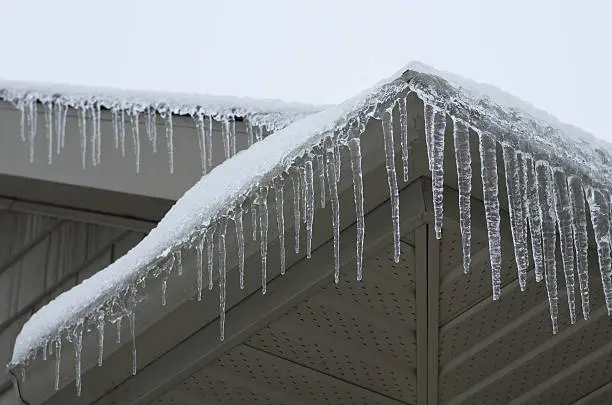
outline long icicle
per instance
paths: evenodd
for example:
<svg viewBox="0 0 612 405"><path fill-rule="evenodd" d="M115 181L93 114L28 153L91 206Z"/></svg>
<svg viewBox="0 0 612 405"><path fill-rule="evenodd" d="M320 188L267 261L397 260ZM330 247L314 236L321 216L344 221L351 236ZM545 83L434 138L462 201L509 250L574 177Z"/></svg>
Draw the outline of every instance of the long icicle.
<svg viewBox="0 0 612 405"><path fill-rule="evenodd" d="M60 375L61 356L62 344L61 335L58 334L55 340L55 376L54 387L55 391L59 391Z"/></svg>
<svg viewBox="0 0 612 405"><path fill-rule="evenodd" d="M204 122L204 117L202 113L199 113L194 119L196 123L198 134L198 143L200 151L200 157L203 176L207 173L207 166L206 161L207 157L206 144L206 136L205 131L206 133Z"/></svg>
<svg viewBox="0 0 612 405"><path fill-rule="evenodd" d="M131 336L132 346L132 375L136 375L137 371L137 360L136 339L136 335L135 328L136 330L135 321L135 307L129 314L128 319L129 317L129 324Z"/></svg>
<svg viewBox="0 0 612 405"><path fill-rule="evenodd" d="M325 143L326 156L327 176L332 207L332 220L333 240L334 262L334 280L336 284L339 282L340 268L339 246L340 232L340 207L338 195L338 190L336 180L336 167L334 149L334 141L330 138L326 138Z"/></svg>
<svg viewBox="0 0 612 405"><path fill-rule="evenodd" d="M229 120L229 128L230 152L231 156L234 156L236 153L236 136L235 121L235 117L230 115Z"/></svg>
<svg viewBox="0 0 612 405"><path fill-rule="evenodd" d="M54 103L55 113L55 126L56 146L55 144L56 150L56 154L59 155L61 150L61 133L62 125L63 109L63 105L59 99L56 99Z"/></svg>
<svg viewBox="0 0 612 405"><path fill-rule="evenodd" d="M88 106L90 111L91 117L90 125L91 123L91 139L90 137L91 145L91 160L92 166L97 166L97 159L96 161L97 154L96 150L97 142L97 137L96 130L97 132L96 118L96 113L95 102L91 102Z"/></svg>
<svg viewBox="0 0 612 405"><path fill-rule="evenodd" d="M495 140L485 133L479 133L479 147L481 163L481 177L482 181L485 211L485 216L487 225L489 252L492 277L492 300L498 300L501 292L501 245L500 222L498 191L498 178L497 167L496 144Z"/></svg>
<svg viewBox="0 0 612 405"><path fill-rule="evenodd" d="M84 169L86 168L87 152L87 124L86 113L87 109L85 105L83 104L80 109L81 116L79 121L80 123L79 127L80 131L81 139L81 150L82 168Z"/></svg>
<svg viewBox="0 0 612 405"><path fill-rule="evenodd" d="M524 156L524 169L527 186L526 191L527 195L526 197L529 214L529 223L532 251L535 269L535 278L536 282L542 281L544 277L544 266L542 240L542 219L539 207L540 207L537 185L537 181L535 173L535 165L531 157Z"/></svg>
<svg viewBox="0 0 612 405"><path fill-rule="evenodd" d="M324 158L323 153L319 153L316 155L317 165L317 174L319 183L320 199L320 207L325 208L326 201L325 182L325 169Z"/></svg>
<svg viewBox="0 0 612 405"><path fill-rule="evenodd" d="M275 195L275 203L277 223L279 244L280 264L280 274L285 275L286 265L285 234L284 205L284 180L281 175L274 183Z"/></svg>
<svg viewBox="0 0 612 405"><path fill-rule="evenodd" d="M309 158L305 161L305 187L306 207L305 211L307 242L307 246L306 250L307 254L307 258L311 258L312 246L312 238L314 217L315 205L314 184L313 161Z"/></svg>
<svg viewBox="0 0 612 405"><path fill-rule="evenodd" d="M566 175L562 170L555 168L553 172L554 205L558 228L560 239L561 253L563 264L570 319L571 324L576 323L575 275L574 274L574 243L572 231L572 219L569 194Z"/></svg>
<svg viewBox="0 0 612 405"><path fill-rule="evenodd" d="M98 341L98 354L97 363L98 367L101 367L103 363L104 343L105 327L105 323L104 312L98 315L97 323Z"/></svg>
<svg viewBox="0 0 612 405"><path fill-rule="evenodd" d="M407 105L407 101L405 97L401 97L399 100L400 124L401 138L402 158L403 170L403 181L408 183L409 175L409 161L408 128L408 120Z"/></svg>
<svg viewBox="0 0 612 405"><path fill-rule="evenodd" d="M382 113L382 125L384 141L385 158L385 162L389 192L391 203L391 213L393 228L394 250L394 262L399 263L401 250L400 239L399 194L395 166L395 160L392 110L388 109Z"/></svg>
<svg viewBox="0 0 612 405"><path fill-rule="evenodd" d="M166 111L166 123L165 125L168 154L170 174L174 174L174 149L173 130L173 126L172 111Z"/></svg>
<svg viewBox="0 0 612 405"><path fill-rule="evenodd" d="M550 167L546 161L537 161L535 165L538 194L540 209L540 215L542 219L542 234L543 258L546 286L549 303L553 334L558 333L558 297L555 249L556 251L556 222L554 206L553 185L552 173Z"/></svg>
<svg viewBox="0 0 612 405"><path fill-rule="evenodd" d="M453 134L456 164L458 179L458 188L459 194L458 199L460 223L460 229L462 240L463 264L464 274L469 273L471 262L471 198L472 174L469 132L468 126L463 122L453 118Z"/></svg>
<svg viewBox="0 0 612 405"><path fill-rule="evenodd" d="M212 138L213 132L213 120L212 116L208 116L208 130L206 133L206 140L207 146L208 146L206 151L207 153L207 162L208 168L212 168L212 157L213 145L212 141L213 137Z"/></svg>
<svg viewBox="0 0 612 405"><path fill-rule="evenodd" d="M120 126L120 144L122 157L125 157L126 151L126 126L125 113L125 109L121 108L121 117L119 122Z"/></svg>
<svg viewBox="0 0 612 405"><path fill-rule="evenodd" d="M257 234L258 228L257 223L257 207L255 202L255 198L251 202L251 212L252 236L252 240L255 241L257 240Z"/></svg>
<svg viewBox="0 0 612 405"><path fill-rule="evenodd" d="M300 222L301 224L300 215L300 197L301 193L300 188L300 176L299 169L292 167L289 171L290 177L292 182L293 190L293 200L294 220L295 244L294 248L296 254L299 253L300 247Z"/></svg>
<svg viewBox="0 0 612 405"><path fill-rule="evenodd" d="M431 156L432 191L433 199L434 221L434 227L437 240L442 238L443 217L443 201L444 179L444 146L446 123L446 115L445 111L436 109L434 115L432 136L430 140Z"/></svg>
<svg viewBox="0 0 612 405"><path fill-rule="evenodd" d="M268 233L268 226L269 218L267 201L268 195L268 190L265 186L259 189L258 198L259 212L260 234L260 243L261 265L261 276L262 294L266 294L267 290L267 255Z"/></svg>
<svg viewBox="0 0 612 405"><path fill-rule="evenodd" d="M568 176L568 186L570 199L571 215L571 220L576 258L576 263L580 290L583 316L585 320L589 320L590 310L589 277L588 268L588 238L586 216L586 210L584 193L581 179L577 176Z"/></svg>
<svg viewBox="0 0 612 405"><path fill-rule="evenodd" d="M140 173L140 142L139 119L139 114L137 111L133 111L130 115L131 128L132 132L132 136L134 147L134 151L136 163L136 173Z"/></svg>
<svg viewBox="0 0 612 405"><path fill-rule="evenodd" d="M46 108L45 113L45 125L47 133L48 153L48 164L52 164L53 154L53 102L48 102L44 104Z"/></svg>
<svg viewBox="0 0 612 405"><path fill-rule="evenodd" d="M38 120L38 113L37 109L38 107L38 103L36 99L32 99L30 103L30 118L29 123L30 123L29 146L29 154L30 162L34 162L34 152L35 140L37 132Z"/></svg>
<svg viewBox="0 0 612 405"><path fill-rule="evenodd" d="M240 290L244 289L244 277L245 255L245 242L244 238L243 215L242 207L238 207L235 212L233 218L234 223L236 232L237 242L238 265L239 267L239 280Z"/></svg>
<svg viewBox="0 0 612 405"><path fill-rule="evenodd" d="M204 246L206 242L206 234L204 231L201 235L197 245L196 246L197 261L196 266L196 281L197 297L197 301L202 301L203 279L203 264Z"/></svg>
<svg viewBox="0 0 612 405"><path fill-rule="evenodd" d="M227 219L223 218L219 221L218 236L218 245L219 255L218 260L219 270L219 316L220 340L223 341L225 337L226 300L226 239Z"/></svg>
<svg viewBox="0 0 612 405"><path fill-rule="evenodd" d="M75 352L74 356L75 360L75 381L77 396L81 397L82 386L81 382L82 372L82 358L83 336L83 320L79 320L77 324L73 331L74 346Z"/></svg>
<svg viewBox="0 0 612 405"><path fill-rule="evenodd" d="M431 170L432 164L431 153L432 149L431 140L433 132L434 119L434 115L435 111L434 106L430 104L424 104L424 118L426 147L428 160L429 169Z"/></svg>
<svg viewBox="0 0 612 405"><path fill-rule="evenodd" d="M360 137L355 137L348 140L348 145L350 153L351 166L353 181L354 200L356 212L357 231L356 240L356 254L357 272L356 277L357 281L361 281L363 277L363 256L365 229L364 210L363 182L362 167L361 162L362 160L360 142Z"/></svg>
<svg viewBox="0 0 612 405"><path fill-rule="evenodd" d="M214 245L215 227L211 226L208 230L206 235L207 253L208 280L208 284L209 290L213 290L213 276L214 260L213 262L214 254Z"/></svg>
<svg viewBox="0 0 612 405"><path fill-rule="evenodd" d="M611 261L610 221L609 204L604 193L594 188L588 188L586 193L590 211L592 226L597 247L600 272L608 315L612 315L612 282L611 278L612 274Z"/></svg>
<svg viewBox="0 0 612 405"><path fill-rule="evenodd" d="M95 105L96 115L96 124L95 122L96 128L97 137L96 140L96 163L100 165L101 157L101 107L100 103L96 103Z"/></svg>
<svg viewBox="0 0 612 405"><path fill-rule="evenodd" d="M522 196L520 187L521 181L521 173L517 159L517 153L510 145L502 145L506 184L509 207L509 214L514 250L515 260L517 268L517 275L521 291L525 291L526 287L528 264L527 256L528 252L527 240L523 238L525 237L524 229Z"/></svg>

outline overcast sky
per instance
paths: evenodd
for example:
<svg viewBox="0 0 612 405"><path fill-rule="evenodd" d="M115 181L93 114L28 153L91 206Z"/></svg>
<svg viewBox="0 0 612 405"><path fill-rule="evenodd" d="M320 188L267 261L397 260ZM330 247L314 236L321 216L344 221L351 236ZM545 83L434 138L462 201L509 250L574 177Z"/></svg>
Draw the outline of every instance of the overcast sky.
<svg viewBox="0 0 612 405"><path fill-rule="evenodd" d="M522 0L506 1L480 0L352 0L259 0L205 1L113 0L98 1L76 0L0 0L0 78L109 86L124 88L167 90L283 99L315 103L337 103L389 76L411 60L419 60L435 67L498 86L555 115L563 121L577 125L612 142L612 134L606 126L612 88L612 23L612 2L605 0Z"/></svg>

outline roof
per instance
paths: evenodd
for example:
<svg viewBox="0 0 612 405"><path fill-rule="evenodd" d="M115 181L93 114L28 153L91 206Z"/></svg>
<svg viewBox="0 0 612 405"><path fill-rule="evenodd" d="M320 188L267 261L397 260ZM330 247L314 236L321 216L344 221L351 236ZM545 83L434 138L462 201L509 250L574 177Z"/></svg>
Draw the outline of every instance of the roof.
<svg viewBox="0 0 612 405"><path fill-rule="evenodd" d="M440 144L440 116L447 114L457 123L480 134L483 184L492 264L496 260L495 231L499 232L499 203L497 199L497 171L489 163L497 142L504 144L504 165L513 162L507 153L509 147L525 166L516 167L519 196L531 203L520 207L510 204L515 242L526 243L527 221L532 224L537 216L546 232L548 226L565 225L566 215L559 207L571 205L571 222L576 228L585 221L584 202L580 212L573 183L586 190L597 243L609 249L609 209L607 196L610 168L604 158L610 145L590 139L588 134L559 123L513 98L503 96L492 89L432 70L420 64L413 65L351 100L297 121L223 163L205 176L177 202L155 229L137 246L110 266L54 300L35 314L24 326L16 342L11 367L19 366L50 340L69 333L85 319L104 315L110 321L117 306L124 311L131 294L141 280L180 269L180 249L199 247L214 228L222 234L228 220L233 220L245 201L260 201L267 192L281 189L283 178L295 179L295 172L305 174L304 184L308 190L313 159L325 154L326 168L322 176L327 176L331 194L328 198L334 203L333 187L338 147L350 145L357 201L360 187L358 141L369 119L382 121L387 155L390 200L398 200L396 170L392 157L393 134L389 110L399 105L401 120L408 119L401 113L402 103L408 92L413 91L423 100L427 137L434 187L441 176L439 157L447 145ZM570 182L570 190L556 185L559 172L565 184L568 178L579 182ZM530 179L535 181L535 194L526 195ZM552 241L545 236L543 242L545 256ZM601 266L609 281L609 261ZM568 243L567 229L561 229L561 237ZM510 183L507 194L515 196L516 191ZM556 298L549 296L553 313ZM546 282L556 285L546 272ZM532 202L537 203L536 210L530 213ZM403 141L405 134L400 124L400 135ZM314 203L306 201L306 211ZM441 220L441 206L436 216ZM552 166L563 169L553 171Z"/></svg>

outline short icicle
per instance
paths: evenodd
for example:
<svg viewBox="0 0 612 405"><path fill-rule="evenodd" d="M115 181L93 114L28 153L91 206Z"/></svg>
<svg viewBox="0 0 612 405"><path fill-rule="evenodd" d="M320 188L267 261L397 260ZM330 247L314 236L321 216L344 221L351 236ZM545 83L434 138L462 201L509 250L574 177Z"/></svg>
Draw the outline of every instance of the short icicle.
<svg viewBox="0 0 612 405"><path fill-rule="evenodd" d="M398 188L395 164L394 137L393 133L392 110L388 109L382 113L382 127L384 140L385 162L389 192L391 203L391 213L393 228L394 250L394 262L399 263L401 250L400 239L399 193Z"/></svg>
<svg viewBox="0 0 612 405"><path fill-rule="evenodd" d="M550 166L546 161L537 161L535 165L536 177L540 210L540 214L542 221L542 235L543 257L545 280L549 303L553 334L558 333L558 291L556 269L556 259L555 255L556 245L556 222L554 206L553 184L552 173Z"/></svg>
<svg viewBox="0 0 612 405"><path fill-rule="evenodd" d="M245 250L244 230L243 223L243 212L241 207L238 207L234 213L233 218L236 233L237 243L238 264L239 268L239 278L240 290L244 289Z"/></svg>
<svg viewBox="0 0 612 405"><path fill-rule="evenodd" d="M223 117L221 123L221 134L223 145L224 150L225 160L227 160L231 157L230 136L230 126L228 117Z"/></svg>
<svg viewBox="0 0 612 405"><path fill-rule="evenodd" d="M432 191L433 199L434 221L434 227L437 240L442 238L443 217L443 201L444 179L444 146L446 123L446 112L437 108L434 112L433 129L430 140L431 158Z"/></svg>
<svg viewBox="0 0 612 405"><path fill-rule="evenodd" d="M323 153L316 153L317 169L317 175L319 184L320 194L320 207L325 208L326 201L325 188L325 173L324 158Z"/></svg>
<svg viewBox="0 0 612 405"><path fill-rule="evenodd" d="M197 301L202 301L203 279L203 257L204 245L206 242L206 233L202 233L198 242L196 246L196 279Z"/></svg>
<svg viewBox="0 0 612 405"><path fill-rule="evenodd" d="M210 115L208 118L208 130L206 133L206 142L208 146L206 150L207 156L207 162L208 168L212 168L212 155L213 145L212 141L213 129L213 119Z"/></svg>
<svg viewBox="0 0 612 405"><path fill-rule="evenodd" d="M267 290L267 255L268 233L268 226L269 218L267 201L268 195L268 191L266 187L262 187L259 191L258 196L259 214L260 234L260 238L261 270L261 276L262 294L266 294Z"/></svg>
<svg viewBox="0 0 612 405"><path fill-rule="evenodd" d="M166 114L165 128L167 145L168 153L168 158L170 173L173 174L174 172L174 149L173 132L173 128L172 111L167 111Z"/></svg>
<svg viewBox="0 0 612 405"><path fill-rule="evenodd" d="M61 335L58 334L55 339L55 376L54 387L55 391L59 391L60 376L61 356L62 344Z"/></svg>
<svg viewBox="0 0 612 405"><path fill-rule="evenodd" d="M586 193L590 211L593 232L597 247L600 272L608 315L612 315L612 278L611 257L610 224L609 203L606 198L606 195L599 190L589 187Z"/></svg>
<svg viewBox="0 0 612 405"><path fill-rule="evenodd" d="M334 150L335 148L334 141L329 137L325 139L326 162L327 168L327 180L329 187L330 196L332 207L332 219L333 241L334 263L334 281L336 284L339 282L340 270L339 242L340 236L340 205L338 195L338 189L336 181L336 167Z"/></svg>
<svg viewBox="0 0 612 405"><path fill-rule="evenodd" d="M113 129L114 131L114 141L115 149L119 149L119 131L120 131L119 127L119 123L118 110L114 107L111 112Z"/></svg>
<svg viewBox="0 0 612 405"><path fill-rule="evenodd" d="M561 253L563 264L570 319L571 325L576 322L575 276L574 263L574 246L570 200L566 176L564 172L558 168L553 169L553 184L554 206L560 240Z"/></svg>
<svg viewBox="0 0 612 405"><path fill-rule="evenodd" d="M357 233L356 238L356 256L357 270L356 277L357 281L361 281L363 277L363 256L365 229L364 208L362 161L360 142L360 137L353 137L348 141L348 145L350 153L351 166L353 181L354 200L356 212Z"/></svg>
<svg viewBox="0 0 612 405"><path fill-rule="evenodd" d="M35 139L37 134L38 118L38 113L37 109L38 107L38 103L36 99L32 99L30 102L29 121L30 126L29 141L29 156L30 162L34 162L34 153Z"/></svg>
<svg viewBox="0 0 612 405"><path fill-rule="evenodd" d="M462 121L453 118L453 134L457 173L458 173L458 197L460 230L462 239L463 269L465 274L469 273L471 262L471 196L472 174L469 132L469 127Z"/></svg>
<svg viewBox="0 0 612 405"><path fill-rule="evenodd" d="M490 262L492 275L492 300L498 300L501 292L501 245L500 222L498 191L498 178L497 167L496 144L495 139L484 133L479 133L479 147L481 162L481 176L483 188L485 215L487 227Z"/></svg>
<svg viewBox="0 0 612 405"><path fill-rule="evenodd" d="M182 254L182 249L179 247L174 253L174 263L176 263L177 270L177 274L181 277L183 273Z"/></svg>
<svg viewBox="0 0 612 405"><path fill-rule="evenodd" d="M284 180L281 175L274 183L275 195L275 204L277 223L279 243L280 265L280 274L284 276L286 268L285 232L284 205Z"/></svg>
<svg viewBox="0 0 612 405"><path fill-rule="evenodd" d="M258 229L257 222L257 211L256 198L252 200L251 205L251 213L252 233L252 240L255 241L257 240L257 233Z"/></svg>
<svg viewBox="0 0 612 405"><path fill-rule="evenodd" d="M125 157L126 151L126 126L125 113L125 109L121 109L121 116L119 124L120 124L120 144L122 157Z"/></svg>
<svg viewBox="0 0 612 405"><path fill-rule="evenodd" d="M136 173L140 172L140 142L139 119L139 113L135 111L130 114L130 119L132 134L132 138L134 146L134 151L136 163Z"/></svg>
<svg viewBox="0 0 612 405"><path fill-rule="evenodd" d="M313 161L309 158L305 161L305 192L304 192L306 200L305 205L305 211L306 233L307 238L306 242L307 244L306 248L307 258L311 258L312 248L312 239L314 216L315 207L314 184Z"/></svg>
<svg viewBox="0 0 612 405"><path fill-rule="evenodd" d="M290 178L291 178L293 189L293 200L295 241L294 248L297 255L300 249L300 227L301 221L300 202L301 188L300 173L298 168L294 167L289 169Z"/></svg>
<svg viewBox="0 0 612 405"><path fill-rule="evenodd" d="M510 145L504 144L502 147L505 173L506 185L509 207L509 215L514 248L514 252L517 269L517 274L520 290L525 292L527 284L527 272L529 263L528 258L528 246L524 231L523 209L521 189L521 171L518 163L517 152Z"/></svg>
<svg viewBox="0 0 612 405"><path fill-rule="evenodd" d="M405 97L401 97L399 100L400 126L401 138L402 158L403 170L403 181L408 183L409 175L409 161L408 128L408 124L407 101Z"/></svg>
<svg viewBox="0 0 612 405"><path fill-rule="evenodd" d="M205 175L207 172L207 165L206 136L205 132L206 132L204 121L204 116L200 113L193 119L195 120L198 133L198 143L200 151L200 156L202 172Z"/></svg>
<svg viewBox="0 0 612 405"><path fill-rule="evenodd" d="M213 262L214 254L214 245L215 227L211 226L208 230L206 235L207 253L208 280L208 284L209 290L213 290L213 276L214 260Z"/></svg>
<svg viewBox="0 0 612 405"><path fill-rule="evenodd" d="M535 165L531 157L524 155L523 160L525 181L527 185L526 190L526 198L528 210L528 221L531 239L532 252L535 269L535 278L536 282L542 281L544 277L544 265L542 241L542 219L539 206L540 207L536 176L535 171Z"/></svg>
<svg viewBox="0 0 612 405"><path fill-rule="evenodd" d="M585 198L581 179L577 176L569 176L567 181L569 191L571 214L571 220L576 258L576 263L581 299L583 316L585 320L589 320L590 310L589 277L588 270L588 240Z"/></svg>
<svg viewBox="0 0 612 405"><path fill-rule="evenodd" d="M75 370L76 390L77 396L81 397L82 386L81 382L82 372L82 357L83 335L83 320L79 320L73 331L74 346L75 352L74 356L75 362Z"/></svg>
<svg viewBox="0 0 612 405"><path fill-rule="evenodd" d="M229 120L229 127L228 125L229 133L230 155L233 156L236 154L236 136L235 121L235 117L230 115Z"/></svg>
<svg viewBox="0 0 612 405"><path fill-rule="evenodd" d="M98 343L98 350L97 364L100 368L103 363L104 345L105 325L105 321L104 312L98 315L97 321Z"/></svg>
<svg viewBox="0 0 612 405"><path fill-rule="evenodd" d="M218 234L218 261L219 281L218 279L219 287L219 317L220 339L222 342L225 337L226 300L226 239L227 219L223 218L219 221Z"/></svg>

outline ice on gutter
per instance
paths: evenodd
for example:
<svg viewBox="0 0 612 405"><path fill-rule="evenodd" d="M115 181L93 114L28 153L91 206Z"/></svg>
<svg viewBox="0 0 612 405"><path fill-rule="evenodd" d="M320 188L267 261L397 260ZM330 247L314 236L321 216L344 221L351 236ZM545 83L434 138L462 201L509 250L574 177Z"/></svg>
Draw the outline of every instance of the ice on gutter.
<svg viewBox="0 0 612 405"><path fill-rule="evenodd" d="M168 277L176 268L180 274L181 249L201 250L214 244L219 247L218 272L220 280L225 280L225 240L228 221L235 221L238 232L242 232L242 206L245 201L254 201L261 233L262 292L266 284L265 266L267 252L268 194L275 203L273 208L280 231L284 236L283 183L287 180L293 184L297 201L294 221L299 228L304 221L308 240L316 201L331 202L336 281L338 276L340 206L338 199L339 164L341 150L350 155L357 221L356 256L359 264L363 253L363 188L361 166L360 140L368 120L376 120L382 129L394 240L394 259L399 261L399 195L395 155L401 153L404 176L408 176L408 135L410 118L406 110L406 101L411 91L422 100L426 140L431 173L434 220L437 237L443 237L444 149L454 147L458 174L459 208L465 271L469 272L471 223L470 204L472 176L479 176L482 182L489 243L493 299L499 298L501 283L499 176L505 175L518 278L521 288L525 288L525 275L529 261L535 262L537 282L544 280L548 294L553 334L558 330L559 304L557 271L564 276L572 324L577 318L575 287L578 283L583 318L589 318L587 209L598 249L601 278L608 312L612 312L612 273L610 257L610 167L599 158L599 146L566 133L534 112L530 113L491 99L470 82L449 83L420 65L410 65L424 73L413 70L398 74L351 100L293 123L221 164L186 193L142 242L113 264L57 298L32 316L17 338L10 367L22 367L43 347L83 333L83 323L110 322L117 316L128 316L133 323L139 282L149 277ZM470 143L474 138L479 144L481 173L472 173ZM224 283L220 283L220 334L223 339ZM555 253L557 232L561 237L562 260L557 263ZM313 182L322 181L326 195L314 196ZM445 143L446 125L452 125L453 143ZM498 159L502 159L504 172L498 173ZM395 149L396 137L400 138L401 151ZM392 125L394 115L400 118L399 126ZM581 149L586 141L591 149ZM313 174L313 161L318 172ZM503 153L498 157L499 145Z"/></svg>

